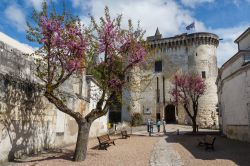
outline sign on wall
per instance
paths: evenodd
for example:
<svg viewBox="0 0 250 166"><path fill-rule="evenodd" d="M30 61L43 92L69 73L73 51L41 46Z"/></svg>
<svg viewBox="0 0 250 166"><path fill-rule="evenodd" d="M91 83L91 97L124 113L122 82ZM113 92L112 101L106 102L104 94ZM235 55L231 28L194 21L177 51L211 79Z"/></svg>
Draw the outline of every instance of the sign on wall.
<svg viewBox="0 0 250 166"><path fill-rule="evenodd" d="M151 109L149 108L144 108L143 111L144 114L151 114Z"/></svg>

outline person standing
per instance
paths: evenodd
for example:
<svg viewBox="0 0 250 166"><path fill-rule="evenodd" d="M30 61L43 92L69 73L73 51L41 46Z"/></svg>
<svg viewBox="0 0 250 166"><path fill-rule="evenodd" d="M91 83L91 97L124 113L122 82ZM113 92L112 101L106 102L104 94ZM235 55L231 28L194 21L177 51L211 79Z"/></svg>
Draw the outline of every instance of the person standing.
<svg viewBox="0 0 250 166"><path fill-rule="evenodd" d="M153 123L154 123L152 119L150 122L150 130L152 134L153 132Z"/></svg>
<svg viewBox="0 0 250 166"><path fill-rule="evenodd" d="M165 125L166 123L164 119L162 119L163 130L164 134L166 134L166 130Z"/></svg>
<svg viewBox="0 0 250 166"><path fill-rule="evenodd" d="M160 127L161 123L159 119L157 121L157 127L159 133L160 131Z"/></svg>
<svg viewBox="0 0 250 166"><path fill-rule="evenodd" d="M151 119L150 118L148 122L149 126L148 124L149 128L148 127L149 130L149 135L150 137L153 131L153 123Z"/></svg>
<svg viewBox="0 0 250 166"><path fill-rule="evenodd" d="M150 119L148 119L147 122L147 132L150 132Z"/></svg>

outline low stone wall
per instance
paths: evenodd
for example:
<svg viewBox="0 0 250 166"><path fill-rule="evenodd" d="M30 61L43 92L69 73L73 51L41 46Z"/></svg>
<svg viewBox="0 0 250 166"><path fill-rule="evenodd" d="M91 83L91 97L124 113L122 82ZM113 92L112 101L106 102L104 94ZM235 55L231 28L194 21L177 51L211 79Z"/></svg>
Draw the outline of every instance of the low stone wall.
<svg viewBox="0 0 250 166"><path fill-rule="evenodd" d="M247 125L227 125L227 127L225 133L226 134L228 138L244 141L250 142L250 127Z"/></svg>
<svg viewBox="0 0 250 166"><path fill-rule="evenodd" d="M32 83L6 75L0 74L0 148L0 161L9 160L20 157L24 154L37 153L45 149L53 148L63 146L74 143L76 139L77 127L75 120L63 115L60 117L60 121L58 121L58 110L43 97L41 91L38 86Z"/></svg>

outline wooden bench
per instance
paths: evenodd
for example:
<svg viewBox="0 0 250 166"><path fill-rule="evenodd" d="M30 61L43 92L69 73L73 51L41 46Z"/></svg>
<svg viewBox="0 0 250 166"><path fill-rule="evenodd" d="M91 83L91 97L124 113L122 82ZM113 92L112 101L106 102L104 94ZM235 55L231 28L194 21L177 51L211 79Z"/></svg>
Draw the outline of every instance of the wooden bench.
<svg viewBox="0 0 250 166"><path fill-rule="evenodd" d="M214 144L216 137L210 136L211 135L207 135L202 139L197 140L199 141L198 146L202 146L205 145L205 150L211 149L214 150Z"/></svg>
<svg viewBox="0 0 250 166"><path fill-rule="evenodd" d="M130 137L127 133L127 131L126 130L122 130L121 132L122 138L126 138L125 139L128 137Z"/></svg>
<svg viewBox="0 0 250 166"><path fill-rule="evenodd" d="M108 134L101 136L97 137L97 138L99 142L99 149L105 148L103 149L107 150L107 146L109 146L111 144L115 145L114 139L110 139L109 135Z"/></svg>

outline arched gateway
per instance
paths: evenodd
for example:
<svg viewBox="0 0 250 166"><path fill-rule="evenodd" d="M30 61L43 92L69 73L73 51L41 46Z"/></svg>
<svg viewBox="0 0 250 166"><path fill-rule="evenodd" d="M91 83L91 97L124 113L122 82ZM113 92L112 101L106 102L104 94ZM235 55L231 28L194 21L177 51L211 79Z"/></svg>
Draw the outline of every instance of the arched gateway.
<svg viewBox="0 0 250 166"><path fill-rule="evenodd" d="M166 123L176 123L175 108L175 106L171 104L169 106L168 104L165 108L165 115L164 113L165 117L164 115Z"/></svg>

